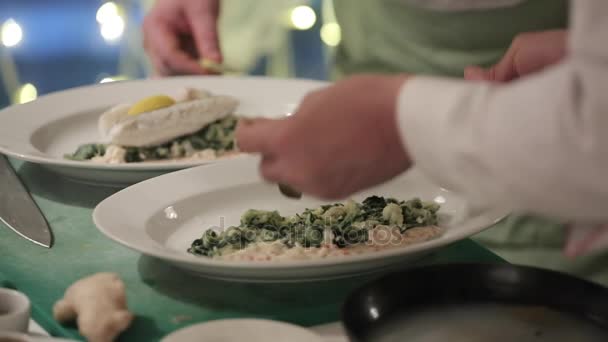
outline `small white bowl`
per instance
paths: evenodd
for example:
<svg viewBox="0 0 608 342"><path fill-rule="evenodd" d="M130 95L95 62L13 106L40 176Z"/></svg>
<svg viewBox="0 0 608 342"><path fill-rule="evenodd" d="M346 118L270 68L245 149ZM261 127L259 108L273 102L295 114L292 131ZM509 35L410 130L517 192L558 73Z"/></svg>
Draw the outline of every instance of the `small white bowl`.
<svg viewBox="0 0 608 342"><path fill-rule="evenodd" d="M245 341L250 342L265 342L269 341L278 342L323 342L322 338L311 330L295 325L277 321L261 319L223 319L193 325L179 330L163 338L161 342L183 342L206 341L239 342Z"/></svg>
<svg viewBox="0 0 608 342"><path fill-rule="evenodd" d="M0 288L0 331L7 332L11 331L16 332L27 332L28 330L31 308L30 302L27 296L20 292L10 289Z"/></svg>

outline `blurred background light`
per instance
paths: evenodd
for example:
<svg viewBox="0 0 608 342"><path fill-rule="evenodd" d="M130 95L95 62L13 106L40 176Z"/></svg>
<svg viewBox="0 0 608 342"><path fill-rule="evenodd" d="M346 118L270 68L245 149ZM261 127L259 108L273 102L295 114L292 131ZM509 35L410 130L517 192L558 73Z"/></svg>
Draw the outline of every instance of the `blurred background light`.
<svg viewBox="0 0 608 342"><path fill-rule="evenodd" d="M120 81L128 80L128 77L122 75L118 75L116 76L107 76L100 79L99 83L108 83Z"/></svg>
<svg viewBox="0 0 608 342"><path fill-rule="evenodd" d="M32 101L36 99L38 95L38 91L36 87L32 84L31 83L27 83L22 86L17 90L14 98L14 102L18 104L23 104Z"/></svg>
<svg viewBox="0 0 608 342"><path fill-rule="evenodd" d="M333 47L339 45L341 38L341 28L337 22L329 22L331 23L326 23L321 27L320 31L320 35L323 42L327 45Z"/></svg>
<svg viewBox="0 0 608 342"><path fill-rule="evenodd" d="M125 21L121 16L117 15L107 19L106 21L102 23L100 27L100 31L102 36L106 41L111 42L116 41L121 38L124 32L125 28Z"/></svg>
<svg viewBox="0 0 608 342"><path fill-rule="evenodd" d="M106 2L97 10L96 19L100 26L100 33L106 42L113 42L118 40L124 35L126 24L122 14L123 10L114 2Z"/></svg>
<svg viewBox="0 0 608 342"><path fill-rule="evenodd" d="M118 6L113 2L108 2L104 4L98 9L98 10L96 14L96 19L98 23L103 24L108 21L112 19L114 17L119 15L119 13Z"/></svg>
<svg viewBox="0 0 608 342"><path fill-rule="evenodd" d="M106 77L102 79L101 79L99 83L110 83L115 81L116 80L110 77Z"/></svg>
<svg viewBox="0 0 608 342"><path fill-rule="evenodd" d="M0 108L18 102L25 102L29 99L56 91L95 83L147 78L154 72L142 46L142 22L147 10L155 0L0 0ZM230 54L225 57L248 74L319 79L327 79L334 52L332 45L337 44L339 35L330 0L223 0L222 24L222 44Z"/></svg>
<svg viewBox="0 0 608 342"><path fill-rule="evenodd" d="M311 28L315 25L317 19L315 11L309 6L301 5L303 6L298 6L292 9L290 15L291 24L293 28L300 30L307 30Z"/></svg>
<svg viewBox="0 0 608 342"><path fill-rule="evenodd" d="M23 35L23 31L20 25L16 21L12 19L8 19L2 26L0 34L1 38L2 44L7 47L13 47L17 45L22 41Z"/></svg>

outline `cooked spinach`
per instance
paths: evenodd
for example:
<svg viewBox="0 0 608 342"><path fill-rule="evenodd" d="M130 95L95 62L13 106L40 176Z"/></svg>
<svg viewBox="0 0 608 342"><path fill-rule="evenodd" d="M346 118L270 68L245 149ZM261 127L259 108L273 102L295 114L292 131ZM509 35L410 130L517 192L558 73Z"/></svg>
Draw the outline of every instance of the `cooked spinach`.
<svg viewBox="0 0 608 342"><path fill-rule="evenodd" d="M417 198L407 201L399 201L395 199L376 196L367 197L361 204L351 201L306 209L302 212L288 217L283 217L276 211L270 211L251 209L242 214L239 227L230 227L222 232L206 231L201 238L194 241L188 251L193 254L213 257L221 255L228 247L230 251L245 249L250 243L264 242L279 242L290 248L295 246L310 247L320 247L328 235L337 247L342 248L367 242L369 238L369 231L379 225L386 225L396 227L402 232L410 228L437 224L437 213L440 207L437 203L424 202Z"/></svg>
<svg viewBox="0 0 608 342"><path fill-rule="evenodd" d="M285 220L277 211L266 211L249 209L241 218L241 226L252 227L262 229L260 228L264 228L270 230L278 230Z"/></svg>
<svg viewBox="0 0 608 342"><path fill-rule="evenodd" d="M78 147L76 151L72 154L65 155L65 158L68 159L78 161L84 161L92 159L95 157L104 155L106 151L106 146L103 144L98 144L92 143L90 144L85 144Z"/></svg>
<svg viewBox="0 0 608 342"><path fill-rule="evenodd" d="M161 145L149 147L123 147L125 150L124 162L128 163L186 157L194 152L210 149L214 150L218 156L230 151L234 150L236 146L235 141L234 134L238 121L236 116L231 115L211 123L195 133L177 138L172 141ZM85 144L78 147L74 153L64 156L68 159L83 161L90 160L97 156L105 156L107 145L102 144Z"/></svg>

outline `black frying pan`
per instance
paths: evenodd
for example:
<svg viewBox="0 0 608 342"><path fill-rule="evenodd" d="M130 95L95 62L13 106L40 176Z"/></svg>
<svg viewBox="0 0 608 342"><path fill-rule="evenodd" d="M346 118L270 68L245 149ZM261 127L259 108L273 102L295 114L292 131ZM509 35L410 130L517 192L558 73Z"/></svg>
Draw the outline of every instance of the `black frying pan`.
<svg viewBox="0 0 608 342"><path fill-rule="evenodd" d="M442 328L447 325L445 313L467 308L466 314L449 316L451 321L470 316L472 310L480 310L479 326L470 329L455 323L455 329L462 328L457 335L469 337L461 340L472 341L486 340L479 336L482 329L490 329L486 321L492 317L502 320L493 328L500 330L492 342L508 341L507 335L515 333L515 329L523 329L518 322L518 328L509 325L513 317L517 320L522 320L526 327L541 324L540 328L530 332L532 340L545 341L541 338L547 329L566 329L559 335L566 338L573 330L565 328L562 317L552 321L556 326L543 322L519 315L524 311L512 311L513 307L545 309L551 314L536 314L545 318L557 313L577 322L572 329L593 329L593 337L589 341L608 341L608 288L561 273L534 268L502 264L448 264L416 268L383 277L361 288L348 297L343 307L342 316L345 327L351 341L417 341L415 333L407 333L408 324L422 324L415 320L425 312L426 317L434 312L437 317L436 328ZM400 332L408 338L385 338L386 333L397 336ZM505 320L503 308L508 308L508 314L517 313ZM429 337L417 339L430 342ZM450 338L446 342L460 339ZM519 342L528 340L522 337Z"/></svg>

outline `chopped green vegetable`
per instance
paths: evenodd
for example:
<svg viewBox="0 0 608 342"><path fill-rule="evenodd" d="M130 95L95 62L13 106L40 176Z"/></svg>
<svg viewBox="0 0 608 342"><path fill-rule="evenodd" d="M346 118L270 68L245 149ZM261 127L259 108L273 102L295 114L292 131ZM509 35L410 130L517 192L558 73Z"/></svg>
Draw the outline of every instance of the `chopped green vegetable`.
<svg viewBox="0 0 608 342"><path fill-rule="evenodd" d="M367 198L363 202L362 215L365 220L375 219L374 220L382 221L382 212L384 208L387 204L385 198L376 196L372 196Z"/></svg>
<svg viewBox="0 0 608 342"><path fill-rule="evenodd" d="M278 240L281 236L280 232L272 230L263 229L260 234L261 240L265 242L272 242Z"/></svg>
<svg viewBox="0 0 608 342"><path fill-rule="evenodd" d="M394 203L389 203L383 208L382 214L384 221L391 225L395 225L399 226L403 225L404 218L403 217L402 208L398 204Z"/></svg>
<svg viewBox="0 0 608 342"><path fill-rule="evenodd" d="M194 241L188 251L193 254L213 257L221 255L223 252L243 249L253 243L281 243L290 248L297 246L308 247L320 247L326 243L332 243L340 248L366 243L369 239L369 232L378 226L385 225L398 228L402 232L410 228L438 224L437 213L440 208L436 203L424 202L417 198L407 201L399 201L395 199L373 196L367 198L361 203L351 201L306 209L302 213L287 217L283 217L276 211L271 211L250 209L243 214L238 227L231 227L223 232L206 231L201 238ZM325 241L328 236L331 241Z"/></svg>
<svg viewBox="0 0 608 342"><path fill-rule="evenodd" d="M106 151L106 146L103 144L97 144L93 143L91 144L86 144L79 146L75 152L70 155L66 155L64 158L77 161L84 161L92 159L99 156L103 156Z"/></svg>
<svg viewBox="0 0 608 342"><path fill-rule="evenodd" d="M236 146L234 134L238 121L236 116L231 115L211 123L195 133L177 138L172 141L158 146L146 147L125 147L125 153L124 162L130 163L154 160L160 160L186 157L195 152L210 149L214 150L217 155L221 155L234 150ZM96 157L105 155L107 146L102 144L86 144L78 147L76 151L72 154L64 155L68 159L82 161L90 160Z"/></svg>
<svg viewBox="0 0 608 342"><path fill-rule="evenodd" d="M283 224L285 220L277 211L266 211L249 209L241 218L241 225L244 226L259 228L264 228L272 230L278 230Z"/></svg>
<svg viewBox="0 0 608 342"><path fill-rule="evenodd" d="M220 246L223 242L220 236L215 231L211 230L206 230L201 239L204 247L207 248L211 249L211 248Z"/></svg>
<svg viewBox="0 0 608 342"><path fill-rule="evenodd" d="M243 231L241 228L237 227L231 227L229 228L228 228L223 236L226 242L236 248L240 248L242 246L243 240Z"/></svg>

